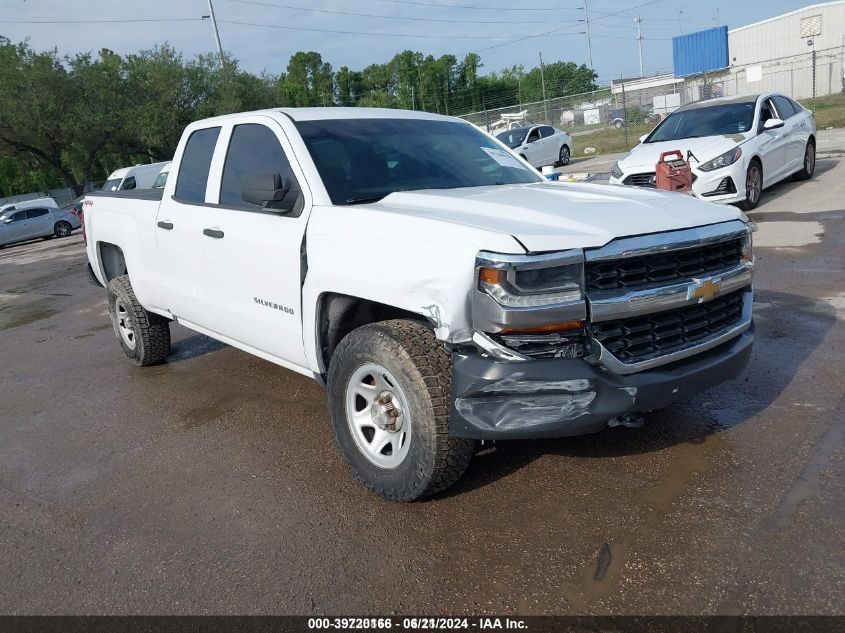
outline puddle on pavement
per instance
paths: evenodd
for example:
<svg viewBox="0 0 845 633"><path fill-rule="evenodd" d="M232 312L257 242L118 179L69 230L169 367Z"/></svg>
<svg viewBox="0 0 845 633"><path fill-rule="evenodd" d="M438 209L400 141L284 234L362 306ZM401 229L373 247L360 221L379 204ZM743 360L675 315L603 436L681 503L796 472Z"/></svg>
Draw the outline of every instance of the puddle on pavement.
<svg viewBox="0 0 845 633"><path fill-rule="evenodd" d="M731 451L730 443L723 434L713 433L671 447L672 459L656 485L641 490L632 502L645 509L640 525L620 527L617 532L606 535L606 541L597 544L595 557L586 562L578 585L566 591L566 599L573 607L574 612L587 612L591 604L598 600L608 597L619 590L619 584L629 552L636 547L638 542L651 537L659 522L671 509L674 503L683 496L695 476L709 472L719 467L724 461L720 454L726 450Z"/></svg>
<svg viewBox="0 0 845 633"><path fill-rule="evenodd" d="M247 401L246 397L242 395L229 395L213 403L196 407L187 411L182 417L186 422L182 429L188 430L208 424L229 413L237 409Z"/></svg>
<svg viewBox="0 0 845 633"><path fill-rule="evenodd" d="M0 330L7 330L27 325L50 318L59 312L44 304L30 304L21 306L10 306L0 313Z"/></svg>

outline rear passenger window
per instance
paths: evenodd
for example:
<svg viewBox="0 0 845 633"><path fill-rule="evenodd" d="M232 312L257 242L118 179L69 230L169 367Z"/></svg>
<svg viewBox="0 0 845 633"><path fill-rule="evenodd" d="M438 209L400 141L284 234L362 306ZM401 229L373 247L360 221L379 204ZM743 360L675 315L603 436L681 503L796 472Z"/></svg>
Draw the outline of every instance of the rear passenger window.
<svg viewBox="0 0 845 633"><path fill-rule="evenodd" d="M540 128L540 131L541 137L545 138L554 135L555 131L551 126L544 126Z"/></svg>
<svg viewBox="0 0 845 633"><path fill-rule="evenodd" d="M284 187L294 192L299 189L291 170L289 162L275 134L268 127L258 124L242 124L235 127L232 134L223 170L220 197L220 205L239 207L252 210L258 210L262 207L243 201L242 192L245 179L262 174L281 174Z"/></svg>
<svg viewBox="0 0 845 633"><path fill-rule="evenodd" d="M203 203L205 199L205 193L208 180L210 166L215 147L220 131L220 127L215 127L197 130L191 134L187 142L181 161L176 184L175 196L182 201L190 203Z"/></svg>
<svg viewBox="0 0 845 633"><path fill-rule="evenodd" d="M788 119L795 114L792 104L785 96L775 95L773 99L775 106L782 120Z"/></svg>
<svg viewBox="0 0 845 633"><path fill-rule="evenodd" d="M28 210L27 214L27 218L30 219L41 217L46 215L49 213L48 209L41 208L37 209L32 209Z"/></svg>

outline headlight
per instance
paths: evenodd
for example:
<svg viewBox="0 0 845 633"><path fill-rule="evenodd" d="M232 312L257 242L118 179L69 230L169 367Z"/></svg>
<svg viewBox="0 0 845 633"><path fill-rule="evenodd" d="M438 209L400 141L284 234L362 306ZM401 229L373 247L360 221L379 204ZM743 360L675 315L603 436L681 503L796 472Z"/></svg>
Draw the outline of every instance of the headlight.
<svg viewBox="0 0 845 633"><path fill-rule="evenodd" d="M742 261L749 264L753 264L754 260L753 253L753 233L756 229L756 225L750 221L747 227L747 237L742 246Z"/></svg>
<svg viewBox="0 0 845 633"><path fill-rule="evenodd" d="M617 179L622 177L623 173L619 165L618 161L613 164L613 165L610 171L611 176Z"/></svg>
<svg viewBox="0 0 845 633"><path fill-rule="evenodd" d="M580 249L559 253L534 257L528 256L500 256L488 253L480 254L477 260L477 270L478 290L492 297L499 305L510 308L524 308L539 307L579 301L583 298L584 258Z"/></svg>
<svg viewBox="0 0 845 633"><path fill-rule="evenodd" d="M742 151L740 147L737 147L711 160L698 166L698 169L702 171L711 171L731 165L741 157Z"/></svg>

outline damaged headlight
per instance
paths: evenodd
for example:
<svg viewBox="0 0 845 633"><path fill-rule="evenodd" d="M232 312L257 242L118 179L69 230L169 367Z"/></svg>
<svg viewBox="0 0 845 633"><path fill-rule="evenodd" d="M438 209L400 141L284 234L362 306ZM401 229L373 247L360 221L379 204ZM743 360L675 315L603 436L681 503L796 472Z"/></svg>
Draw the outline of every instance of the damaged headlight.
<svg viewBox="0 0 845 633"><path fill-rule="evenodd" d="M740 147L737 147L713 159L698 166L699 170L707 172L731 165L741 157L742 151Z"/></svg>
<svg viewBox="0 0 845 633"><path fill-rule="evenodd" d="M490 296L500 305L511 308L530 308L579 301L583 298L584 274L584 261L583 252L579 249L549 255L533 256L513 256L488 253L480 253L476 262L478 290Z"/></svg>
<svg viewBox="0 0 845 633"><path fill-rule="evenodd" d="M616 161L611 168L610 172L611 176L618 179L623 176L623 172L620 167L618 161Z"/></svg>

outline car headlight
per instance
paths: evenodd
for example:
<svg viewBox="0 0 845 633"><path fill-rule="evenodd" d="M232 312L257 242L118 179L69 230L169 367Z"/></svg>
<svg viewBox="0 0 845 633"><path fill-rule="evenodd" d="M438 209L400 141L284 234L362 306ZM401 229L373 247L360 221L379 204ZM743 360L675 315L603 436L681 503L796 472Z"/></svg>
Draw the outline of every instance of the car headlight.
<svg viewBox="0 0 845 633"><path fill-rule="evenodd" d="M584 272L584 261L583 252L579 249L549 255L533 256L511 256L488 253L481 253L477 259L477 289L495 300L499 305L509 308L522 308L541 307L583 300Z"/></svg>
<svg viewBox="0 0 845 633"><path fill-rule="evenodd" d="M610 171L611 176L618 179L622 177L623 173L619 165L618 161L613 163L613 165Z"/></svg>
<svg viewBox="0 0 845 633"><path fill-rule="evenodd" d="M714 170L731 165L741 157L742 151L740 147L737 147L709 161L698 166L698 169L705 172Z"/></svg>

